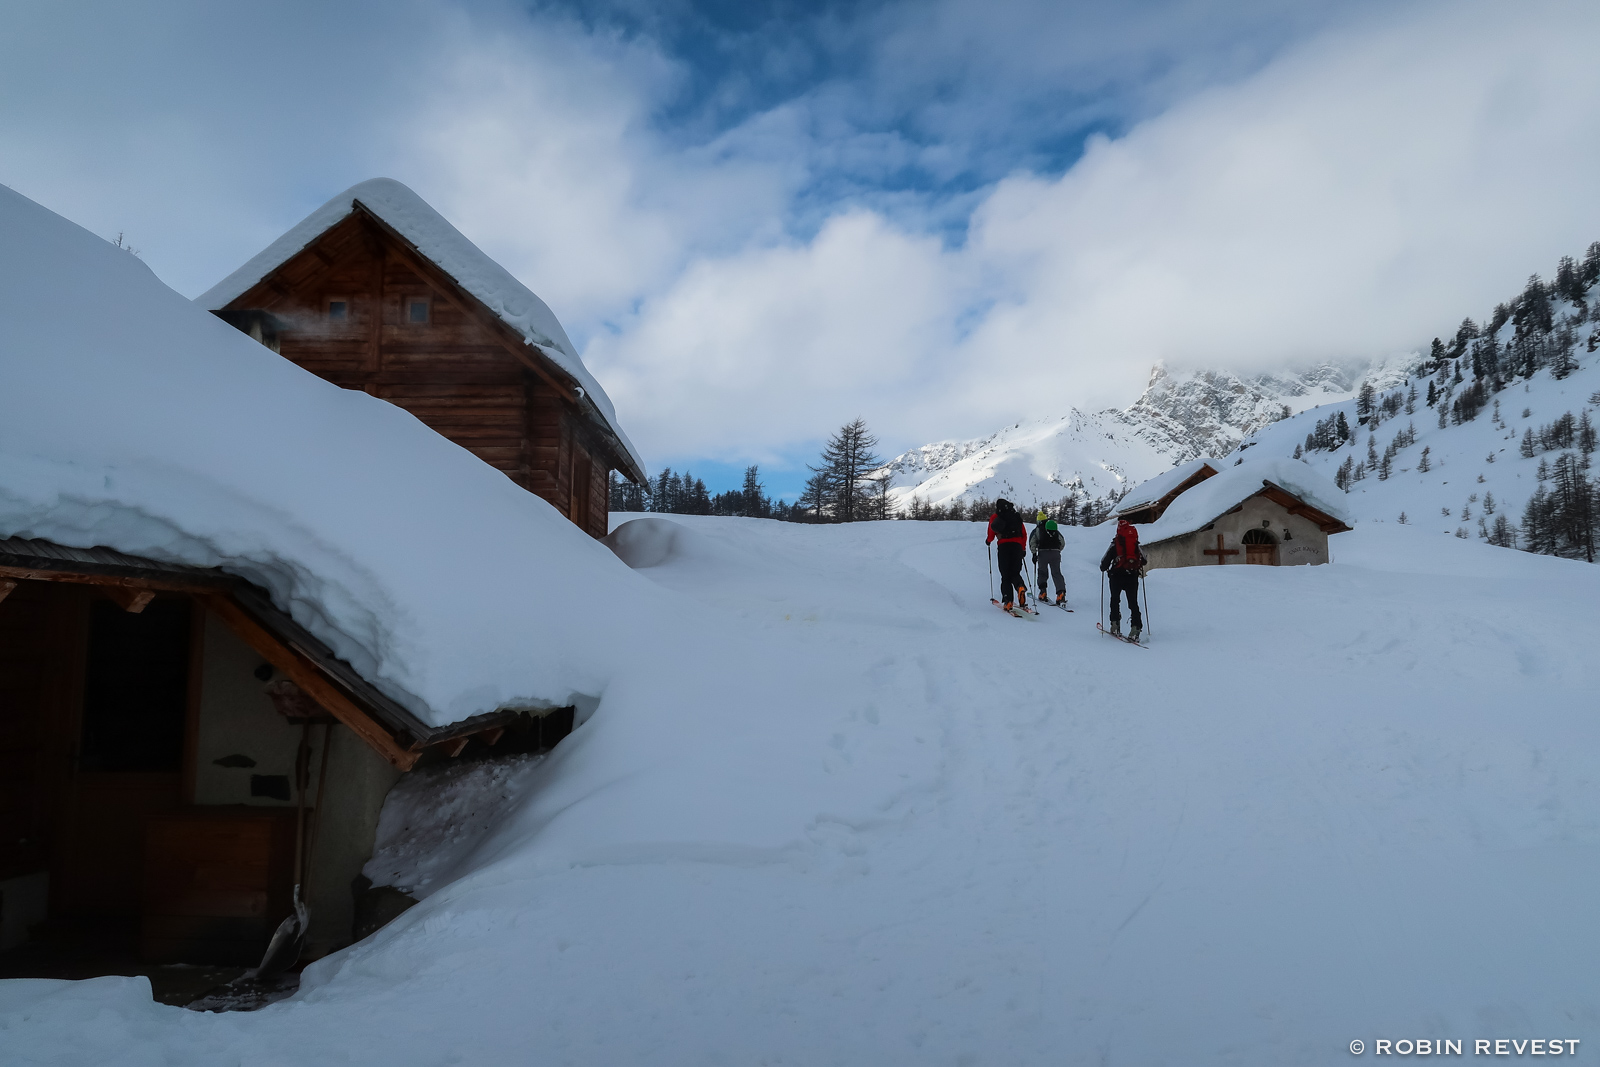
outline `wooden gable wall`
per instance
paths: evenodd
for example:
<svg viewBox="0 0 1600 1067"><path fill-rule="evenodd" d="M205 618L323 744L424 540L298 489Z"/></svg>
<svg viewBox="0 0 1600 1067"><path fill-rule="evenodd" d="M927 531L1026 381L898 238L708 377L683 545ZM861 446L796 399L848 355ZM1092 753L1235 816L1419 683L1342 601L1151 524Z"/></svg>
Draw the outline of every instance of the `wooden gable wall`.
<svg viewBox="0 0 1600 1067"><path fill-rule="evenodd" d="M537 370L515 350L533 351L446 275L364 213L357 210L228 306L228 310L264 309L280 320L280 354L331 383L387 399L545 499L594 537L607 533L610 471L607 449L552 373ZM411 301L427 301L427 322L411 322ZM329 315L335 300L345 304L344 320Z"/></svg>

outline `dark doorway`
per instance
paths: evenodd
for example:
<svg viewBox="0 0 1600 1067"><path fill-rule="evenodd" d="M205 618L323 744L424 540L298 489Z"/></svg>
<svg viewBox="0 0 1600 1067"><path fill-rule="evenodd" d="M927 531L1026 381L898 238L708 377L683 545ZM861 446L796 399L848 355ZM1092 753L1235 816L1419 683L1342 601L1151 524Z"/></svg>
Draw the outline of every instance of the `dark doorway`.
<svg viewBox="0 0 1600 1067"><path fill-rule="evenodd" d="M95 601L91 610L78 767L83 772L177 772L181 769L187 708L191 613L188 599L157 599L136 614L106 600Z"/></svg>
<svg viewBox="0 0 1600 1067"><path fill-rule="evenodd" d="M107 600L97 599L90 605L81 715L70 792L68 823L56 869L55 912L60 915L137 916L140 910L144 825L149 816L178 806L189 696L191 613L187 598L163 598L152 601L140 613L129 612Z"/></svg>

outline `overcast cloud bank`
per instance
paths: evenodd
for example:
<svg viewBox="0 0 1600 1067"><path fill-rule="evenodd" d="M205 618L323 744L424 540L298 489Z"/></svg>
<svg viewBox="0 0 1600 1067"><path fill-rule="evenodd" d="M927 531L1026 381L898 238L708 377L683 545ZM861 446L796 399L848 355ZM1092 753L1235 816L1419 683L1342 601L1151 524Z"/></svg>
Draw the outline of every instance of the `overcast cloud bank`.
<svg viewBox="0 0 1600 1067"><path fill-rule="evenodd" d="M702 36L697 57L672 32L699 15L691 4L654 16L614 9L447 6L412 0L377 17L360 4L286 10L274 26L248 27L254 48L223 47L247 26L179 4L144 25L109 7L94 19L30 7L4 55L1 180L107 235L126 228L155 269L184 292L203 290L337 189L378 173L403 179L551 304L604 384L649 462L790 461L835 425L861 414L890 448L985 432L1021 418L1131 403L1155 360L1242 370L1411 349L1600 236L1600 208L1588 185L1600 162L1600 74L1587 55L1600 12L1581 4L1305 5L1294 14L1168 2L1114 17L1088 7L889 5L825 12L797 29L769 20ZM64 73L49 57L69 44L81 53Z"/></svg>

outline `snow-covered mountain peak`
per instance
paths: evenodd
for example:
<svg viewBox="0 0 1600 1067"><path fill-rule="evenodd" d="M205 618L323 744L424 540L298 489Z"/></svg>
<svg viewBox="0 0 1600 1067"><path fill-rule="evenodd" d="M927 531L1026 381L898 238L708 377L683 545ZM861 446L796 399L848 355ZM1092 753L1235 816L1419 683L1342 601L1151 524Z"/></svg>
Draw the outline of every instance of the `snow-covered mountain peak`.
<svg viewBox="0 0 1600 1067"><path fill-rule="evenodd" d="M1173 371L1157 362L1142 395L1127 408L1087 413L1074 408L1062 416L1016 424L979 439L933 442L899 455L886 466L893 478L893 497L903 505L915 499L936 505L1008 495L1024 505L1053 503L1068 495L1113 500L1135 484L1187 460L1206 455L1227 455L1252 434L1303 409L1348 399L1373 368L1369 363L1321 364L1302 370L1286 370L1246 377L1219 370Z"/></svg>

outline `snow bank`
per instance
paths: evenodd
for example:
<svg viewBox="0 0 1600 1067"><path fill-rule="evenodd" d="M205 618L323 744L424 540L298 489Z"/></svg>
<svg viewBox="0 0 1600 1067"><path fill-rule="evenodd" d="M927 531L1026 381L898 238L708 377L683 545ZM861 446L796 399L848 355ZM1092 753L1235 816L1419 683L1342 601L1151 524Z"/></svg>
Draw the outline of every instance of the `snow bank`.
<svg viewBox="0 0 1600 1067"><path fill-rule="evenodd" d="M885 522L836 527L674 516L691 539L640 577L675 605L608 690L602 711L532 768L458 865L431 878L431 894L368 941L309 966L299 995L255 1013L208 1017L140 1002L132 983L0 985L0 1059L17 1064L404 1066L446 1063L1191 1065L1336 1063L1356 1037L1561 1037L1591 1042L1600 1004L1592 977L1600 932L1591 915L1600 865L1600 777L1595 774L1599 567L1488 548L1414 527L1372 522L1340 537L1339 563L1318 567L1191 567L1150 574L1152 648L1136 651L1094 631L1103 530L1065 529L1064 567L1077 611L1019 622L989 605L982 523Z"/></svg>
<svg viewBox="0 0 1600 1067"><path fill-rule="evenodd" d="M1310 505L1349 524L1350 512L1343 493L1330 481L1300 461L1278 458L1247 458L1238 465L1222 467L1219 474L1202 482L1177 497L1158 521L1141 527L1140 542L1151 544L1200 529L1258 491L1269 482L1291 493Z"/></svg>
<svg viewBox="0 0 1600 1067"><path fill-rule="evenodd" d="M461 764L446 764L403 775L386 797L377 829L374 853L361 872L376 886L395 886L421 899L466 862L498 818L514 807L533 782L533 772L545 757L538 755L516 755Z"/></svg>
<svg viewBox="0 0 1600 1067"><path fill-rule="evenodd" d="M658 566L668 561L690 535L682 525L668 520L652 517L643 517L623 522L610 532L603 542L624 562L632 569L643 569Z"/></svg>
<svg viewBox="0 0 1600 1067"><path fill-rule="evenodd" d="M635 630L651 627L652 589L549 505L391 404L326 383L252 341L160 283L144 263L10 190L0 187L0 491L0 536L39 537L74 546L103 545L156 559L224 569L267 587L276 602L400 704L436 726L505 706L562 705L603 692ZM624 597L638 605L626 618L606 617L595 604Z"/></svg>
<svg viewBox="0 0 1600 1067"><path fill-rule="evenodd" d="M641 471L645 465L618 424L612 402L585 366L555 315L543 301L460 232L407 186L389 178L365 180L337 195L195 301L205 310L219 310L240 296L353 211L357 201L388 224L526 340L537 347L578 382Z"/></svg>

